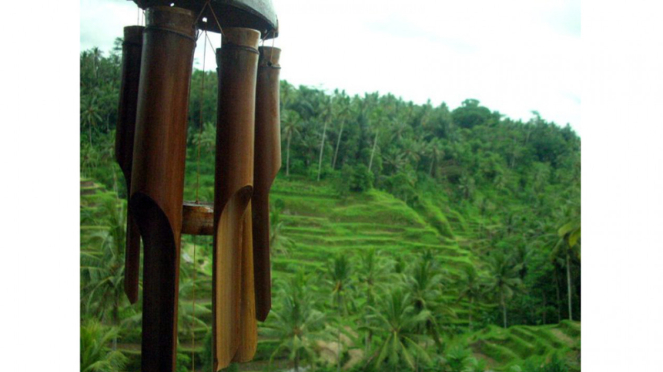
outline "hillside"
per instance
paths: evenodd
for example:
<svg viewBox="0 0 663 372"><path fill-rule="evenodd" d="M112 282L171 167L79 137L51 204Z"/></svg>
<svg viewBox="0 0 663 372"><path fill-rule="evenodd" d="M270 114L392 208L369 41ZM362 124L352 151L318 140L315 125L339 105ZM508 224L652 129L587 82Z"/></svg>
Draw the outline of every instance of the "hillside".
<svg viewBox="0 0 663 372"><path fill-rule="evenodd" d="M351 96L340 90L329 91L281 82L280 99L282 168L271 192L271 237L273 249L273 310L261 327L257 361L241 368L260 370L272 361L282 369L304 367L322 371L341 368L364 371L401 370L467 371L506 370L529 372L575 370L576 336L573 330L581 319L580 138L567 123L564 127L544 119L534 110L530 120L513 120L469 97L453 110L444 103L416 105L391 94L369 93ZM107 57L95 50L81 52L81 257L81 347L99 352L90 362L105 358L117 370L137 370L140 337L141 305L129 306L122 290L123 278L126 202L125 182L114 159L114 147L121 57L117 49ZM209 370L211 238L183 236L181 252L178 369L191 370L191 363ZM184 200L212 201L216 145L216 72L195 70L190 84L205 88L190 91ZM522 360L533 353L546 360Z"/></svg>
<svg viewBox="0 0 663 372"><path fill-rule="evenodd" d="M468 230L461 223L472 225L473 221L462 221L452 217L443 235L427 217L388 193L374 190L359 194L354 193L340 197L329 184L279 177L273 187L271 194L272 204L278 205L279 213L280 244L273 258L274 280L278 282L301 270L324 276L331 258L340 253L355 258L373 249L389 257L410 262L425 252L431 252L438 263L445 269L449 285L440 298L449 304L456 316L447 318L449 326L463 328L468 326L468 301L454 301L460 290L451 284L462 277L463 267L480 267L484 264L480 256L461 244L471 238L471 232L459 237L452 232ZM557 351L570 358L576 357L580 334L579 323L566 321L557 325L535 326L512 326L507 330L491 325L475 332L448 338L449 345L453 345L463 339L477 360L485 362L487 367L501 370L534 356L549 357ZM187 314L180 322L180 352L186 355L195 352L198 366L203 364L205 347L204 341L211 323L211 269L208 256L203 258L203 263L199 269L196 281L200 287L195 298L197 325L192 328L186 324L194 298L190 292L183 288L180 311ZM102 226L87 225L94 217L105 213L104 205L115 200L117 194L90 180L85 178L81 183L82 219L82 238L90 231L103 230ZM129 366L138 369L140 350L139 327L123 335L118 348L131 359ZM262 336L259 342L258 356L255 362L241 366L240 370L261 370L275 349L276 341ZM183 247L185 257L182 261L184 284L191 278L189 266L193 255L192 237L185 237ZM140 313L140 303L124 310L125 324L137 324L135 319ZM475 313L479 307L488 312L496 306L488 302L475 305ZM198 258L209 248L200 248L205 243L198 240ZM195 330L195 344L191 344L191 329ZM89 239L82 239L81 245L91 244ZM435 209L436 216L444 216L439 209Z"/></svg>

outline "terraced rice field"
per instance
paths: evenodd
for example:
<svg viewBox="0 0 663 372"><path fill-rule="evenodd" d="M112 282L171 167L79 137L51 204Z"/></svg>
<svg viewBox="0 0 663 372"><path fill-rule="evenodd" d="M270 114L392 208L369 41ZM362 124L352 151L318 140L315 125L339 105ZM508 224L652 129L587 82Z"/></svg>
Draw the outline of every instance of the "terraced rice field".
<svg viewBox="0 0 663 372"><path fill-rule="evenodd" d="M385 192L374 190L358 195L354 194L342 198L327 184L316 185L309 181L278 178L273 186L270 198L272 203L281 206L279 218L283 222L280 233L283 249L275 254L273 260L274 279L284 278L299 270L323 273L331 257L339 253L355 256L368 249L375 249L386 255L401 256L407 260L428 250L432 252L452 280L459 276L464 266L476 266L481 260L475 237L479 229L486 228L490 222L467 221L456 211L447 209L443 212L432 205L426 205L424 210L414 210L402 201ZM579 344L580 330L579 323L563 322L559 325L534 327L516 326L507 329L491 326L466 336L475 357L485 359L489 367L501 371L514 362L535 355L547 356L556 351L572 351ZM203 341L211 323L211 261L205 257L206 262L197 273L197 283L204 287L196 293L195 304L197 323L192 327L187 315L192 313L194 299L191 293L184 291L180 294L180 352L196 354L196 364L200 367L204 345ZM81 180L81 247L89 241L85 232L103 228L92 223L103 201L116 196L90 180ZM140 305L125 308L122 318L128 318L127 325L135 324L135 329L121 339L118 346L131 360L130 370L140 370L140 322L130 320ZM276 345L274 340L260 338L255 362L242 365L239 370L261 371ZM458 317L450 320L451 325L467 326L469 303L454 301L452 305ZM186 270L190 265L193 248L191 237L184 237L182 247L182 270ZM454 300L457 295L452 287L443 297ZM489 307L495 305L475 304L474 309ZM211 190L203 189L200 195L211 195ZM195 342L191 342L193 332Z"/></svg>

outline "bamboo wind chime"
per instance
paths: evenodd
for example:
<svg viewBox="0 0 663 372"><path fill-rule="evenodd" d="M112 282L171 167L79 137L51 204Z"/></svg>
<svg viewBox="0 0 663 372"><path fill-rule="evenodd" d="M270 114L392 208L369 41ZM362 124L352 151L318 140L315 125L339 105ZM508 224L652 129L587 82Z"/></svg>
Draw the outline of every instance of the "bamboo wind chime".
<svg viewBox="0 0 663 372"><path fill-rule="evenodd" d="M125 274L125 291L132 304L139 300L140 241L143 242L143 271L142 372L170 372L175 370L177 341L177 314L181 234L213 236L213 279L212 298L213 362L215 372L234 362L248 362L254 357L257 344L257 321L265 321L271 307L271 284L269 242L269 189L281 165L279 103L279 48L258 47L260 40L278 37L278 23L270 1L254 0L183 1L174 3L154 0L134 0L145 13L146 26L127 26L124 31L122 74L116 144L116 158L125 177L128 193L128 205ZM213 205L183 200L189 94L196 37L202 30L222 33L222 46L216 52L218 81L217 129L214 198Z"/></svg>

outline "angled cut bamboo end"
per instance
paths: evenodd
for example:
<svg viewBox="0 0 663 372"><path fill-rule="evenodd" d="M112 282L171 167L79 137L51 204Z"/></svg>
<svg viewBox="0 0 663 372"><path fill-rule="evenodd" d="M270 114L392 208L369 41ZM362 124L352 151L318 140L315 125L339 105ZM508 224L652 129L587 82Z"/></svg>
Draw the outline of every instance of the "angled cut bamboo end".
<svg viewBox="0 0 663 372"><path fill-rule="evenodd" d="M255 155L254 175L253 218L253 243L256 304L256 318L261 321L266 320L271 308L271 280L270 247L269 191L281 165L281 158L279 78L280 64L279 66L280 49L271 47L261 47L256 90L255 148L261 149Z"/></svg>
<svg viewBox="0 0 663 372"><path fill-rule="evenodd" d="M257 324L256 320L254 280L252 230L252 210L250 202L243 219L242 232L241 231L242 241L241 264L242 268L241 285L240 328L239 332L240 340L238 349L232 361L241 363L251 361L256 353L257 345Z"/></svg>
<svg viewBox="0 0 663 372"><path fill-rule="evenodd" d="M224 28L223 47L217 50L218 78L217 145L215 173L214 228L214 243L213 306L214 310L213 323L213 358L215 362L215 369L225 368L235 357L240 347L241 334L243 247L243 232L245 213L253 191L255 90L258 56L257 49L260 33L255 30L240 28Z"/></svg>
<svg viewBox="0 0 663 372"><path fill-rule="evenodd" d="M122 51L122 71L118 111L118 119L116 131L115 158L119 165L125 178L128 193L131 189L131 178L138 98L138 92L141 64L143 36L144 26L129 26L124 28L124 39ZM139 284L140 242L140 234L137 226L127 209L127 221L125 256L124 291L132 305L138 301Z"/></svg>

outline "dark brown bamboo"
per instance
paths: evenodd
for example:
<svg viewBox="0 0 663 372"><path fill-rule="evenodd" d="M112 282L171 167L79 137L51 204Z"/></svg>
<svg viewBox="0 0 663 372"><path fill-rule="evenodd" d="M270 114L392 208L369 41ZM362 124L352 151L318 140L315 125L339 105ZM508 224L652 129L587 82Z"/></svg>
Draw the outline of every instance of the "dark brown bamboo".
<svg viewBox="0 0 663 372"><path fill-rule="evenodd" d="M115 157L121 169L125 179L127 193L131 192L131 179L135 128L138 97L138 89L140 72L143 36L144 26L129 26L124 28L124 39L122 53L122 74L119 98L118 117L116 132ZM138 300L140 251L140 234L131 214L127 212L127 220L124 283L124 290L131 304Z"/></svg>
<svg viewBox="0 0 663 372"><path fill-rule="evenodd" d="M225 28L222 48L217 50L218 80L217 142L215 174L214 227L213 314L213 355L215 371L227 367L239 348L241 301L242 234L243 218L252 194L253 178L255 93L258 53L257 46L261 34L255 30L243 28Z"/></svg>
<svg viewBox="0 0 663 372"><path fill-rule="evenodd" d="M253 245L256 305L256 318L263 322L267 317L271 308L270 232L269 199L269 190L281 166L281 146L279 100L279 77L280 67L279 63L280 49L271 47L261 47L258 69L256 93L255 149L254 176L254 190L252 198L253 226Z"/></svg>
<svg viewBox="0 0 663 372"><path fill-rule="evenodd" d="M155 6L147 10L144 35L138 99L138 105L129 209L139 227L144 246L143 309L142 334L142 372L171 372L175 370L177 331L177 312L180 246L182 222L182 212L189 90L195 44L194 13L177 7Z"/></svg>

